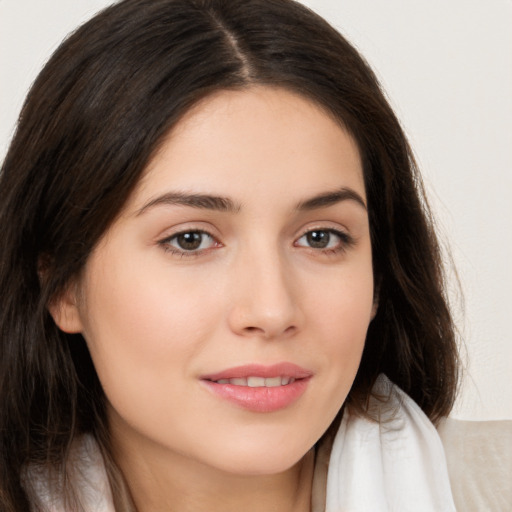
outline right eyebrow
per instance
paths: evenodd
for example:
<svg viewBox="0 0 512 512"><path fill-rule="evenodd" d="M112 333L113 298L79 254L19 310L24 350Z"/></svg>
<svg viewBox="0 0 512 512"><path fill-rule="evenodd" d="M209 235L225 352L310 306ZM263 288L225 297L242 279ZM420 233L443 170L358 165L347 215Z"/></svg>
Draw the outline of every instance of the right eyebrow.
<svg viewBox="0 0 512 512"><path fill-rule="evenodd" d="M168 192L151 200L136 212L137 217L150 209L160 205L180 205L195 208L237 213L241 209L241 205L235 203L229 198L220 196L201 194L190 194L179 192Z"/></svg>

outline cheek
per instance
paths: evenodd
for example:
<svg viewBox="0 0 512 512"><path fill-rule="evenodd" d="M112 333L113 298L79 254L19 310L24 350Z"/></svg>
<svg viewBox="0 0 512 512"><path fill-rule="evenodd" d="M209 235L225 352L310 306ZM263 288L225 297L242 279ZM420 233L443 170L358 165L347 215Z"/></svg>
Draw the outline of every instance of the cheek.
<svg viewBox="0 0 512 512"><path fill-rule="evenodd" d="M323 338L332 351L341 353L353 350L357 351L364 342L367 329L371 319L373 307L373 276L371 262L368 257L351 265L341 269L337 275L326 276L319 289L316 293L303 294L308 297L308 320L314 323L317 329L323 331Z"/></svg>
<svg viewBox="0 0 512 512"><path fill-rule="evenodd" d="M97 272L92 268L90 274L95 279L87 282L87 304L83 315L93 337L109 338L111 343L122 342L124 348L140 348L149 353L172 348L186 343L186 338L194 336L199 327L197 320L197 310L207 312L214 301L205 291L201 283L180 279L179 274L169 272L143 261L124 260L112 256L116 263L108 274Z"/></svg>
<svg viewBox="0 0 512 512"><path fill-rule="evenodd" d="M85 337L100 380L108 397L112 399L122 399L123 392L136 382L140 390L146 388L149 396L156 396L158 390L176 384L171 382L172 376L183 376L189 367L188 363L204 345L216 319L215 298L206 293L197 283L183 282L175 274L170 279L160 268L158 273L153 265L122 265L123 259L113 257L117 265L107 266L91 265L91 278L86 284L87 302L82 312ZM110 268L108 273L99 269ZM128 392L125 399L130 400Z"/></svg>
<svg viewBox="0 0 512 512"><path fill-rule="evenodd" d="M371 320L373 305L373 280L371 262L354 266L349 271L340 273L337 279L324 283L323 292L315 295L311 294L308 300L308 319L312 337L318 340L318 344L313 347L321 365L328 370L325 374L324 388L325 392L319 395L321 407L335 415L346 398L359 367L368 327ZM334 281L336 286L331 285Z"/></svg>

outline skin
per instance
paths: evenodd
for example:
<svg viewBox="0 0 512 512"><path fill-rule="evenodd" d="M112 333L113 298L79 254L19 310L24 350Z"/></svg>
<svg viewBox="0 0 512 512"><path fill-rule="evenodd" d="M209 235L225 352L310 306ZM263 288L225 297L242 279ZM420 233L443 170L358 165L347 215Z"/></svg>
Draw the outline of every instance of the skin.
<svg viewBox="0 0 512 512"><path fill-rule="evenodd" d="M313 465L312 448L329 426L346 398L359 365L367 329L375 311L371 249L365 191L359 152L351 136L326 113L307 99L278 88L256 87L239 91L220 91L202 101L177 124L145 172L143 178L120 214L91 255L84 272L51 311L57 323L64 331L83 333L109 403L108 417L114 445L114 454L125 475L139 512L172 511L309 511ZM208 391L200 376L253 362L268 365L285 361L296 363L313 374L303 395L288 407L271 413L251 412ZM165 193L205 194L229 198L234 207L227 211L171 203L160 198ZM183 251L176 233L204 231L199 249ZM350 190L331 204L297 208L313 196ZM312 229L330 238L327 247L312 246Z"/></svg>

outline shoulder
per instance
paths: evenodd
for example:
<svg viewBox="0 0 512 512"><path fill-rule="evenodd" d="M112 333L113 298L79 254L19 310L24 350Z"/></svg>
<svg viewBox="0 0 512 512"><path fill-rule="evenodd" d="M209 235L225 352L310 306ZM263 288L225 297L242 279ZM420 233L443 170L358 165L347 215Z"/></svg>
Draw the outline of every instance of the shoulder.
<svg viewBox="0 0 512 512"><path fill-rule="evenodd" d="M508 511L512 508L512 441L512 420L492 421L466 421L449 418L441 421L437 428L444 446L453 494L457 508L469 512L479 512L483 510Z"/></svg>

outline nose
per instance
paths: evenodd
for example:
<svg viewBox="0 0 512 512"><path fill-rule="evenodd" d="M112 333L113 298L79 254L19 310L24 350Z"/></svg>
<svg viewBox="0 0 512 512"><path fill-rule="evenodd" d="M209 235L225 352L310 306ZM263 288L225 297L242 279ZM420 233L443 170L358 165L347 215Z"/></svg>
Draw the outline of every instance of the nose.
<svg viewBox="0 0 512 512"><path fill-rule="evenodd" d="M245 255L235 265L236 269L232 275L232 305L229 313L228 320L231 330L239 335L247 337L258 337L266 339L274 339L291 336L300 328L302 321L302 315L299 302L299 291L290 264L281 257L276 249Z"/></svg>

